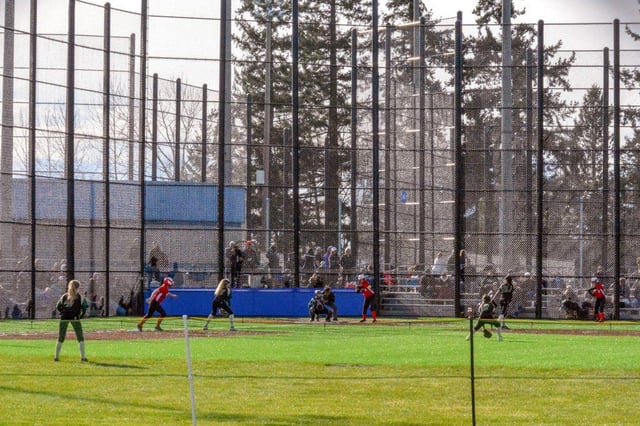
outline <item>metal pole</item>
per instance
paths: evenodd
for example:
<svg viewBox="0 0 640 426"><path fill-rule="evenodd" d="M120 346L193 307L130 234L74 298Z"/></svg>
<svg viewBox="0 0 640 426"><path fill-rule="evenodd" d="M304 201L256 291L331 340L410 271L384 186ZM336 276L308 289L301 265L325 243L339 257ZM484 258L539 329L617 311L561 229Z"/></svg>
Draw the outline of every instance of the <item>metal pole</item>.
<svg viewBox="0 0 640 426"><path fill-rule="evenodd" d="M145 250L146 224L146 192L145 169L146 133L146 99L147 47L148 9L148 0L141 0L141 14L140 18L141 22L140 59L140 85L139 89L140 93L139 124L139 139L138 177L140 188L140 238L139 259L140 269L139 274L141 287L143 286L144 278ZM143 314L144 300L143 292L140 290L138 298L138 314Z"/></svg>
<svg viewBox="0 0 640 426"><path fill-rule="evenodd" d="M292 79L291 83L292 91L292 129L291 133L292 143L293 207L293 214L294 224L293 235L294 287L300 287L300 216L299 193L299 152L300 148L299 131L299 70L298 66L299 52L299 0L292 0L292 63L291 67L292 71Z"/></svg>
<svg viewBox="0 0 640 426"><path fill-rule="evenodd" d="M268 211L270 204L269 193L270 195L270 172L271 150L272 107L271 102L272 80L271 76L272 66L272 15L269 10L271 7L271 0L266 0L266 7L267 11L266 18L266 47L265 70L264 123L263 156L264 182L262 189L263 195L263 206L264 212L263 217L264 221L263 225L265 234L264 246L267 250L270 246L270 216Z"/></svg>
<svg viewBox="0 0 640 426"><path fill-rule="evenodd" d="M36 276L37 272L36 257L37 253L36 210L36 158L35 154L36 146L36 117L37 59L37 0L31 0L30 15L30 56L29 79L29 166L30 192L30 234L31 250L30 254L31 268L31 279L30 298L32 309L30 313L30 319L35 319L36 315Z"/></svg>
<svg viewBox="0 0 640 426"><path fill-rule="evenodd" d="M614 305L614 319L619 319L619 290L620 268L621 238L621 192L620 159L620 130L621 120L620 97L620 20L616 18L613 22L614 35L613 52L613 122L614 129L613 148L614 196L614 280L615 284Z"/></svg>
<svg viewBox="0 0 640 426"><path fill-rule="evenodd" d="M604 264L605 270L608 270L608 247L609 231L608 229L609 217L609 131L609 70L610 66L609 61L609 49L604 47L603 54L603 73L602 106L601 114L602 126L602 134L603 176L603 185L602 214L601 230L602 238L601 258Z"/></svg>
<svg viewBox="0 0 640 426"><path fill-rule="evenodd" d="M110 145L111 141L110 126L111 119L110 108L110 93L111 87L110 83L111 75L111 4L106 2L104 12L103 60L103 162L104 198L105 236L104 246L105 266L105 293L104 314L107 318L110 313L110 266L111 258L110 253L111 244L110 185Z"/></svg>
<svg viewBox="0 0 640 426"><path fill-rule="evenodd" d="M176 98L175 105L176 103L175 120L175 140L174 163L174 180L177 182L181 180L181 157L180 153L181 149L181 80L179 77L176 81Z"/></svg>
<svg viewBox="0 0 640 426"><path fill-rule="evenodd" d="M460 267L460 253L464 245L464 171L462 145L462 69L463 65L462 36L462 12L458 12L455 27L455 41L454 100L454 116L455 186L455 227L454 246L455 270L454 275L455 279L454 284L454 314L457 318L461 313L460 294L460 284L463 278Z"/></svg>
<svg viewBox="0 0 640 426"><path fill-rule="evenodd" d="M217 258L218 268L218 282L224 278L224 241L225 221L224 198L226 180L226 126L227 122L226 118L227 106L226 104L227 96L227 27L229 25L227 14L227 0L220 1L221 10L220 15L220 49L219 72L219 87L218 108L219 112L218 135L218 187L217 202L218 224L218 254Z"/></svg>
<svg viewBox="0 0 640 426"><path fill-rule="evenodd" d="M533 123L533 63L532 50L527 48L526 59L526 143L525 162L526 208L526 251L525 266L527 271L531 271L532 265L532 253L533 243L532 239L533 229L533 223L532 172L531 168L532 164Z"/></svg>
<svg viewBox="0 0 640 426"><path fill-rule="evenodd" d="M253 175L252 160L252 96L247 94L246 117L246 159L246 183L247 191L245 211L245 227L248 231L251 214L250 209L251 203L250 196L252 192L252 184L251 180Z"/></svg>
<svg viewBox="0 0 640 426"><path fill-rule="evenodd" d="M67 56L67 79L66 102L65 133L66 150L65 157L65 174L67 194L66 252L67 280L74 280L75 272L75 176L74 170L75 166L74 148L75 137L74 133L75 123L74 119L75 107L75 0L69 0L68 9L68 33Z"/></svg>
<svg viewBox="0 0 640 426"><path fill-rule="evenodd" d="M536 318L541 318L542 310L542 301L541 294L543 255L543 237L544 227L543 214L544 190L543 186L544 180L543 176L544 170L544 63L544 22L539 20L538 25L537 66L537 153L536 158L537 202L536 217L537 221L536 262Z"/></svg>
<svg viewBox="0 0 640 426"><path fill-rule="evenodd" d="M152 79L152 111L151 134L151 180L156 182L157 178L158 149L158 101L159 103L158 94L158 74L154 72Z"/></svg>
<svg viewBox="0 0 640 426"><path fill-rule="evenodd" d="M389 269L391 245L390 246L391 232L391 212L390 208L391 200L391 164L390 160L391 152L391 119L390 115L391 111L391 89L391 44L392 40L391 33L392 29L391 24L386 24L385 33L385 94L384 115L385 125L384 140L385 140L384 175L384 269Z"/></svg>
<svg viewBox="0 0 640 426"><path fill-rule="evenodd" d="M0 251L3 256L11 257L14 250L13 245L12 227L13 215L13 161L14 139L14 110L15 36L15 0L7 0L5 4L3 56L2 85L2 122L0 150Z"/></svg>
<svg viewBox="0 0 640 426"><path fill-rule="evenodd" d="M351 106L350 110L351 114L351 127L350 131L351 141L350 159L351 177L351 208L350 233L352 258L357 262L358 256L358 235L357 231L358 227L357 218L357 160L358 156L357 145L357 122L358 118L357 97L358 76L357 57L357 30L352 28L351 35Z"/></svg>
<svg viewBox="0 0 640 426"><path fill-rule="evenodd" d="M207 84L203 84L202 89L202 115L201 122L202 120L201 141L201 182L204 183L207 181L207 143L208 113L208 88Z"/></svg>
<svg viewBox="0 0 640 426"><path fill-rule="evenodd" d="M128 175L129 181L134 181L134 168L135 138L135 88L135 60L136 62L135 48L136 38L134 33L131 33L129 40L129 84L128 109L128 116L129 120L128 125Z"/></svg>
<svg viewBox="0 0 640 426"><path fill-rule="evenodd" d="M425 189L426 181L425 169L426 165L425 153L426 145L426 130L425 125L426 113L425 109L426 105L425 92L426 62L426 51L425 47L426 29L426 18L420 17L419 44L419 80L418 84L419 96L419 121L418 125L419 131L419 148L418 152L419 158L419 223L419 239L418 262L426 271L427 269L425 254L425 240L426 193Z"/></svg>
<svg viewBox="0 0 640 426"><path fill-rule="evenodd" d="M469 331L470 353L470 370L471 392L472 414L472 425L476 426L475 393L475 377L474 354L474 333L473 320L474 316L472 307L468 307L467 312L467 316L469 320Z"/></svg>
<svg viewBox="0 0 640 426"><path fill-rule="evenodd" d="M373 236L373 245L372 256L374 279L373 285L376 296L376 304L380 309L380 237L379 228L380 224L379 213L379 110L379 46L378 15L378 0L372 0L372 83L371 87L372 93L372 150L373 192L372 196L373 206L372 216Z"/></svg>

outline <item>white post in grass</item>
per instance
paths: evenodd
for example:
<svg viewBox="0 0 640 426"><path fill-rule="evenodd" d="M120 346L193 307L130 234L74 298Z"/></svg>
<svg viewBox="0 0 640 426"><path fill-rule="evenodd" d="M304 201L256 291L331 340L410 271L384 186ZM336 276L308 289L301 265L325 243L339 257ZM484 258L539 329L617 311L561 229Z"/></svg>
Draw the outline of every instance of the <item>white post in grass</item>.
<svg viewBox="0 0 640 426"><path fill-rule="evenodd" d="M188 330L188 325L187 320L188 316L186 314L182 316L183 320L184 327L185 343L186 357L188 369L188 375L190 390L191 405L192 417L192 424L196 426L196 421L195 400L193 378L191 358L190 354L190 350Z"/></svg>

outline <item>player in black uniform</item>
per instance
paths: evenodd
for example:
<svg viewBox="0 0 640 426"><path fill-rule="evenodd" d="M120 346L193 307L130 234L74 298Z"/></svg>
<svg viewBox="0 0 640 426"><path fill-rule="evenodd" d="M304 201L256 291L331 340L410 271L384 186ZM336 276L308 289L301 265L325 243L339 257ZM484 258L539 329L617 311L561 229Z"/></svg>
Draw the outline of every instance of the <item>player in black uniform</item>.
<svg viewBox="0 0 640 426"><path fill-rule="evenodd" d="M481 328L483 328L485 337L490 338L492 334L489 330L486 329L486 325L491 325L495 327L498 335L498 341L502 341L502 333L501 335L502 322L495 319L494 314L497 305L493 299L488 295L484 295L482 301L478 307L479 318L474 328L474 332L478 331ZM469 340L471 336L469 335L465 338Z"/></svg>
<svg viewBox="0 0 640 426"><path fill-rule="evenodd" d="M215 291L215 296L212 305L212 310L208 317L202 330L208 330L209 323L216 314L219 309L223 309L228 315L230 323L230 331L236 331L234 324L234 314L230 306L232 297L231 286L231 281L227 279L222 279L219 283Z"/></svg>
<svg viewBox="0 0 640 426"><path fill-rule="evenodd" d="M71 280L68 284L67 292L61 296L56 305L56 310L60 313L59 332L58 339L56 344L54 361L58 361L62 345L65 339L69 323L71 323L75 333L79 346L82 362L87 362L85 351L84 339L82 327L80 320L85 314L88 307L87 301L83 298L79 292L80 281L75 280Z"/></svg>

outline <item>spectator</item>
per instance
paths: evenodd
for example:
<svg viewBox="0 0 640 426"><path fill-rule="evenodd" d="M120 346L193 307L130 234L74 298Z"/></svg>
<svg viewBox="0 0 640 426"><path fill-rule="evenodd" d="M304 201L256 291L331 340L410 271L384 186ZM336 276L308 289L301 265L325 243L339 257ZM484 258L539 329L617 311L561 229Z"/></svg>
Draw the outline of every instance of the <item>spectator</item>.
<svg viewBox="0 0 640 426"><path fill-rule="evenodd" d="M16 302L13 306L13 308L11 314L11 318L14 319L21 319L22 317L22 312L19 307L17 303Z"/></svg>
<svg viewBox="0 0 640 426"><path fill-rule="evenodd" d="M268 266L271 272L279 271L280 267L280 260L276 245L272 244L266 254L266 256L268 260Z"/></svg>
<svg viewBox="0 0 640 426"><path fill-rule="evenodd" d="M151 256L148 263L146 269L145 267L147 274L148 272L148 282L149 286L152 281L158 281L160 278L160 270L158 265L158 261L157 257L153 256Z"/></svg>
<svg viewBox="0 0 640 426"><path fill-rule="evenodd" d="M244 259L243 268L251 271L256 269L259 265L259 254L256 243L248 239L245 244L244 255Z"/></svg>
<svg viewBox="0 0 640 426"><path fill-rule="evenodd" d="M154 242L152 250L150 252L150 258L155 258L157 263L157 267L158 267L160 271L168 271L169 267L169 263L168 256L163 252L158 243Z"/></svg>
<svg viewBox="0 0 640 426"><path fill-rule="evenodd" d="M447 267L447 260L444 256L442 252L438 252L435 257L433 263L431 270L431 272L434 276L438 276L444 273L446 273Z"/></svg>
<svg viewBox="0 0 640 426"><path fill-rule="evenodd" d="M324 282L321 276L316 272L314 272L311 276L308 281L308 287L311 288L323 288L324 286Z"/></svg>
<svg viewBox="0 0 640 426"><path fill-rule="evenodd" d="M240 287L240 275L243 268L244 258L244 254L236 244L233 241L233 246L230 245L229 249L227 251L229 258L229 262L231 274L231 280L230 278L231 287L234 288Z"/></svg>
<svg viewBox="0 0 640 426"><path fill-rule="evenodd" d="M342 276L344 279L344 281L351 281L351 276L355 268L355 260L352 254L351 247L346 247L343 254L340 259L340 268Z"/></svg>

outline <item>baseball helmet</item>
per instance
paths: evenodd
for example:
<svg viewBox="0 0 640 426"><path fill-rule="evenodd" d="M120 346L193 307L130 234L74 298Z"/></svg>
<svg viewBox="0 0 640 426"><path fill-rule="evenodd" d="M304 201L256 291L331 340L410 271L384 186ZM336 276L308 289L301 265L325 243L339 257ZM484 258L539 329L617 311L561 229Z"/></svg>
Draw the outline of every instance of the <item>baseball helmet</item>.
<svg viewBox="0 0 640 426"><path fill-rule="evenodd" d="M173 279L169 277L165 277L163 281L163 285L167 285L171 287L172 285L173 287L174 283Z"/></svg>
<svg viewBox="0 0 640 426"><path fill-rule="evenodd" d="M359 274L361 275L357 275L359 276L357 277L358 281L365 279L365 276L363 274Z"/></svg>

